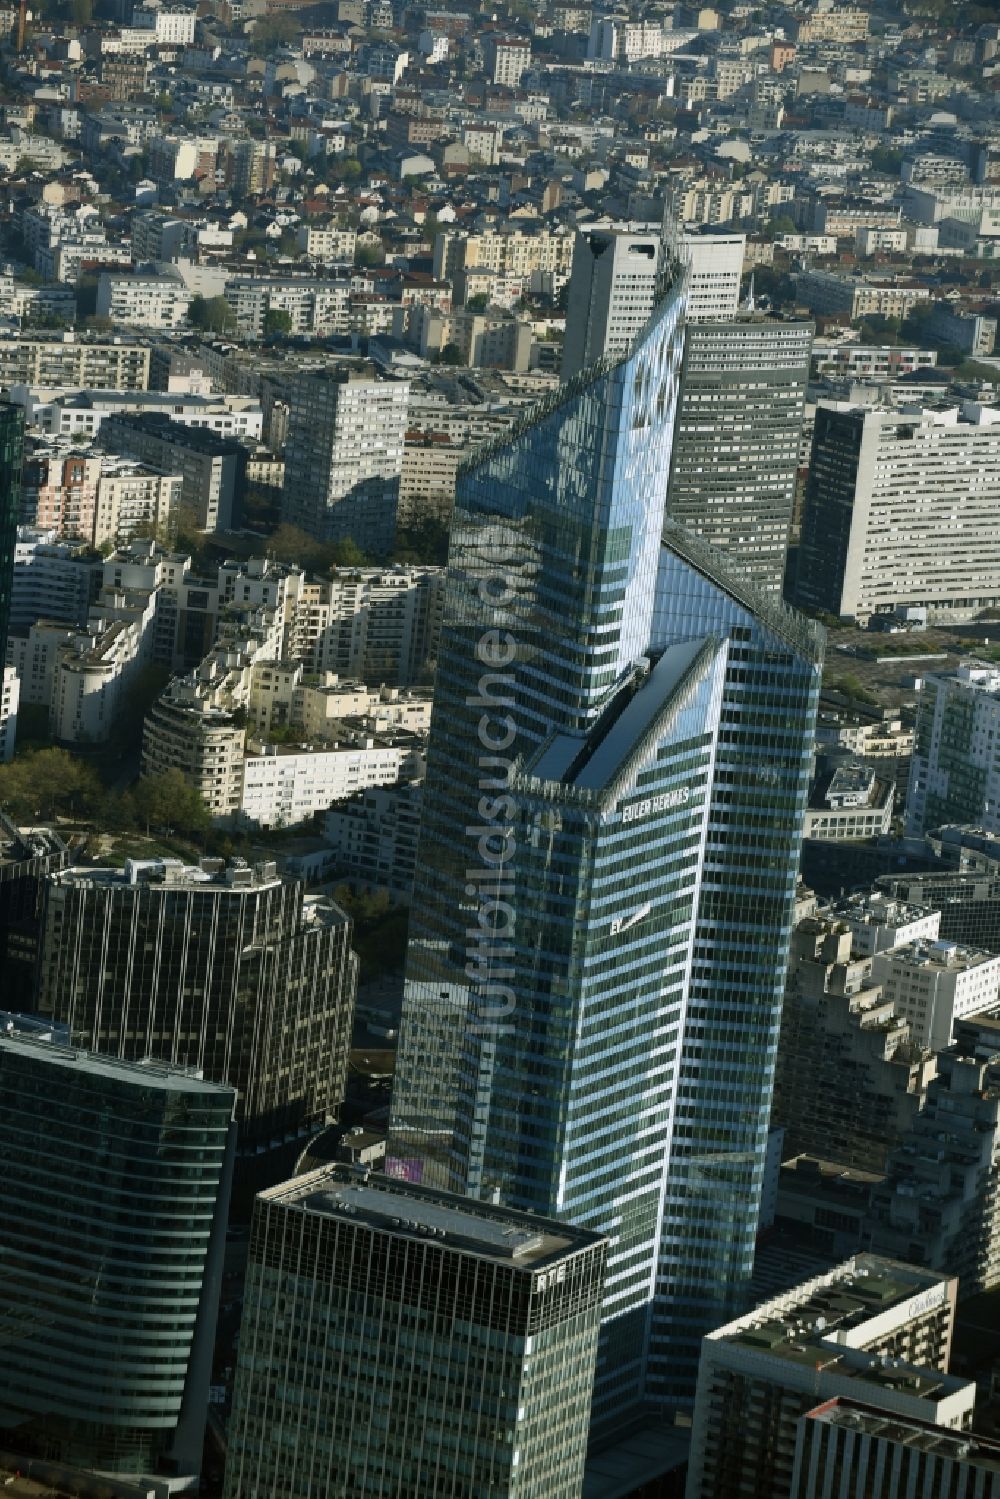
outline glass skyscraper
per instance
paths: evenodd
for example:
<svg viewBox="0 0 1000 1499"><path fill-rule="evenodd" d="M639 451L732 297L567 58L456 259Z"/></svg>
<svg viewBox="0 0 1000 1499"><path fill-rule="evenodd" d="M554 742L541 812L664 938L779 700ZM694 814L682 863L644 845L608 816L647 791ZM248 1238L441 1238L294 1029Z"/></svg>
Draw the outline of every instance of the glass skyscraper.
<svg viewBox="0 0 1000 1499"><path fill-rule="evenodd" d="M598 1329L605 1241L587 1231L400 1182L343 1165L329 1165L258 1195L254 1209L226 1478L225 1499L403 1499L579 1499Z"/></svg>
<svg viewBox="0 0 1000 1499"><path fill-rule="evenodd" d="M682 340L683 278L672 268L673 281L636 347L579 375L516 429L477 454L458 480L388 1155L390 1172L585 1226L609 1236L594 1416L597 1434L653 1402L686 1399L693 1391L699 1335L738 1305L751 1265L820 657L819 635L781 605L728 577L721 557L664 520Z"/></svg>
<svg viewBox="0 0 1000 1499"><path fill-rule="evenodd" d="M163 1474L192 1481L200 1468L234 1147L234 1091L177 1068L126 1062L15 1034L0 1036L0 1131L4 1164L0 1177L0 1447L75 1467L124 1474Z"/></svg>

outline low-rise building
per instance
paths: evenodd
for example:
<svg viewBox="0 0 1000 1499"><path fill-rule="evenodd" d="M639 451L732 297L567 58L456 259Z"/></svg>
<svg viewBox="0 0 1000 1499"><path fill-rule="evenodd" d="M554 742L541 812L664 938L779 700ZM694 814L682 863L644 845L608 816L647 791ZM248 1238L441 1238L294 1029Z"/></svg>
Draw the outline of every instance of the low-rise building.
<svg viewBox="0 0 1000 1499"><path fill-rule="evenodd" d="M869 1254L858 1254L833 1271L802 1284L710 1334L703 1341L694 1414L687 1493L690 1499L738 1499L751 1473L758 1493L773 1499L791 1499L798 1420L824 1400L848 1398L885 1413L963 1432L972 1424L976 1385L947 1374L958 1284L956 1277Z"/></svg>
<svg viewBox="0 0 1000 1499"><path fill-rule="evenodd" d="M261 828L294 826L369 787L393 785L401 781L420 779L424 774L423 737L402 733L360 735L347 732L343 743L328 749L307 749L270 746L264 754L247 754L243 765L240 819Z"/></svg>
<svg viewBox="0 0 1000 1499"><path fill-rule="evenodd" d="M1000 1284L1000 1198L997 1179L1000 1162L1000 1018L980 1014L958 1022L955 1043L938 1055L938 1074L928 1087L927 1098L908 1136L891 1155L886 1180L873 1189L868 1219L868 1242L877 1253L904 1254L910 1262L958 1276L960 1295L965 1299Z"/></svg>
<svg viewBox="0 0 1000 1499"><path fill-rule="evenodd" d="M951 1044L955 1022L993 1007L1000 996L1000 955L971 950L949 941L918 939L873 955L872 974L897 1013L908 1022L914 1043L937 1052Z"/></svg>
<svg viewBox="0 0 1000 1499"><path fill-rule="evenodd" d="M892 782L879 778L872 767L859 763L838 766L834 771L820 777L811 795L804 822L804 837L828 840L860 840L888 834L891 828L895 791Z"/></svg>

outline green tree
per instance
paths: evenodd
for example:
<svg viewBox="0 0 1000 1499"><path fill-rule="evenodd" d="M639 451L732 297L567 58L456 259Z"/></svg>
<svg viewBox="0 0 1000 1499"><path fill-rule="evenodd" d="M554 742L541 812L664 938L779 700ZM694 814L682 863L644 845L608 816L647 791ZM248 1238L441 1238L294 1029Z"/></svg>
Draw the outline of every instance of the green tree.
<svg viewBox="0 0 1000 1499"><path fill-rule="evenodd" d="M397 530L392 558L396 562L411 564L443 565L447 561L449 530L447 523L439 518L428 517L409 527Z"/></svg>
<svg viewBox="0 0 1000 1499"><path fill-rule="evenodd" d="M101 802L101 786L95 771L89 764L60 748L41 748L19 755L10 763L0 767L0 804L17 819L51 818L57 815L82 816L96 808Z"/></svg>
<svg viewBox="0 0 1000 1499"><path fill-rule="evenodd" d="M461 351L455 343L449 342L442 347L437 357L437 362L444 365L451 366L461 366L463 362Z"/></svg>
<svg viewBox="0 0 1000 1499"><path fill-rule="evenodd" d="M489 297L487 293L481 292L474 295L467 300L466 305L466 309L471 312L484 312L489 305Z"/></svg>
<svg viewBox="0 0 1000 1499"><path fill-rule="evenodd" d="M236 322L235 315L231 306L225 297L221 295L206 299L202 294L195 294L191 299L188 309L188 320L194 327L203 331L222 333L235 328Z"/></svg>
<svg viewBox="0 0 1000 1499"><path fill-rule="evenodd" d="M168 834L174 832L191 837L205 834L211 827L210 815L200 794L187 783L182 772L176 768L172 768L159 775L140 777L132 794L137 817L147 830L154 829Z"/></svg>
<svg viewBox="0 0 1000 1499"><path fill-rule="evenodd" d="M281 48L295 42L301 33L301 25L293 16L283 12L259 17L254 23L251 39L251 50L256 57L264 57Z"/></svg>
<svg viewBox="0 0 1000 1499"><path fill-rule="evenodd" d="M360 567L366 565L368 559L352 538L347 538L343 540L330 544L334 555L333 567Z"/></svg>
<svg viewBox="0 0 1000 1499"><path fill-rule="evenodd" d="M287 310L276 308L267 310L264 320L264 337L272 337L292 333L292 320L291 315Z"/></svg>

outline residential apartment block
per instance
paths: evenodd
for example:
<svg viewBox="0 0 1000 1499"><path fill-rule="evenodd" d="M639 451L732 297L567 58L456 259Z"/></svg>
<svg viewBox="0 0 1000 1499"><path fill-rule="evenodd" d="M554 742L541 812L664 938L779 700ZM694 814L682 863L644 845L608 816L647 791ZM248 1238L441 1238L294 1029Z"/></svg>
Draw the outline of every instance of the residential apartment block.
<svg viewBox="0 0 1000 1499"><path fill-rule="evenodd" d="M882 410L822 401L817 409L802 527L796 596L805 606L861 622L906 604L926 608L929 621L968 620L1000 602L1000 532L994 523L1000 498L1000 412L971 403L952 409Z"/></svg>
<svg viewBox="0 0 1000 1499"><path fill-rule="evenodd" d="M1000 768L996 756L1000 741L1000 670L991 665L974 661L961 663L954 672L928 674L919 701L906 810L906 831L911 837L929 833L946 824L969 824L992 834L1000 833ZM981 545L989 544L984 532Z"/></svg>
<svg viewBox="0 0 1000 1499"><path fill-rule="evenodd" d="M325 541L352 539L370 558L379 559L390 551L396 529L400 478L407 421L408 382L376 380L374 370L343 367L298 376L292 384L282 503L282 519Z"/></svg>
<svg viewBox="0 0 1000 1499"><path fill-rule="evenodd" d="M753 1475L753 1491L772 1499L791 1499L799 1421L823 1401L838 1398L856 1400L880 1412L962 1432L971 1425L976 1385L947 1374L958 1284L956 1277L861 1253L833 1271L809 1281L706 1336L702 1347L687 1490L688 1499L742 1499L747 1474Z"/></svg>

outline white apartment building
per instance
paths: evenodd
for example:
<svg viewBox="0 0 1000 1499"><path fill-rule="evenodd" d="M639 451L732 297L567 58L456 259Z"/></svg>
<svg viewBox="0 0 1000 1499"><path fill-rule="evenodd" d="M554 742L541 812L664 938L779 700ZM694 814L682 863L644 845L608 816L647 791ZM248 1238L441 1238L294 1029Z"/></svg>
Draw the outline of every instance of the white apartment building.
<svg viewBox="0 0 1000 1499"><path fill-rule="evenodd" d="M0 667L0 748L0 763L8 763L13 757L16 744L17 721L20 691L20 682L14 666Z"/></svg>
<svg viewBox="0 0 1000 1499"><path fill-rule="evenodd" d="M814 789L804 816L803 837L823 840L858 841L886 835L891 831L895 792L893 783L878 777L872 767L856 763L838 767L829 779L820 781Z"/></svg>
<svg viewBox="0 0 1000 1499"><path fill-rule="evenodd" d="M197 24L196 12L178 7L162 6L135 8L133 12L132 24L135 29L152 31L155 44L190 45L194 42Z"/></svg>
<svg viewBox="0 0 1000 1499"><path fill-rule="evenodd" d="M838 901L822 911L822 917L847 925L851 932L851 949L854 957L871 957L878 953L916 943L935 943L939 935L941 915L940 911L894 899L880 892L865 892Z"/></svg>
<svg viewBox="0 0 1000 1499"><path fill-rule="evenodd" d="M530 277L535 273L544 273L552 277L552 289L557 292L565 284L571 272L574 249L574 234L568 229L531 232L518 230L488 231L467 236L454 232L440 233L435 241L433 269L436 281L453 280L460 271L487 270L503 276Z"/></svg>
<svg viewBox="0 0 1000 1499"><path fill-rule="evenodd" d="M175 680L147 714L143 727L142 766L145 775L158 775L170 769L179 769L190 786L200 794L211 817L225 822L239 814L246 730L232 712L212 704L210 687L186 678Z"/></svg>
<svg viewBox="0 0 1000 1499"><path fill-rule="evenodd" d="M522 75L531 64L531 43L518 37L503 37L487 40L487 50L492 69L492 81L496 84L513 90L519 86Z"/></svg>
<svg viewBox="0 0 1000 1499"><path fill-rule="evenodd" d="M416 524L431 517L447 519L453 508L458 468L465 450L462 446L450 442L436 433L429 437L411 431L406 438L400 477L398 520L400 525Z"/></svg>
<svg viewBox="0 0 1000 1499"><path fill-rule="evenodd" d="M746 243L745 234L690 234L682 237L680 243L681 256L688 264L687 321L705 321L733 318L739 306L741 281Z"/></svg>
<svg viewBox="0 0 1000 1499"><path fill-rule="evenodd" d="M917 304L928 300L930 293L927 287L893 280L879 281L819 270L809 270L794 274L798 300L816 314L844 313L853 322L872 315L906 318Z"/></svg>
<svg viewBox="0 0 1000 1499"><path fill-rule="evenodd" d="M307 255L320 261L353 264L356 248L357 233L354 229L340 227L335 224L304 224L297 229L297 244Z"/></svg>
<svg viewBox="0 0 1000 1499"><path fill-rule="evenodd" d="M872 977L882 988L883 998L894 1005L896 1013L909 1022L912 1041L937 1053L952 1043L954 1022L995 1007L1000 993L1000 955L969 949L947 941L918 939L889 950L875 953L872 960Z"/></svg>
<svg viewBox="0 0 1000 1499"><path fill-rule="evenodd" d="M418 781L391 787L371 788L351 799L333 806L323 819L323 838L330 845L333 867L339 873L368 886L387 888L406 899L412 894L420 823L421 787Z"/></svg>
<svg viewBox="0 0 1000 1499"><path fill-rule="evenodd" d="M836 1269L801 1284L709 1334L702 1342L687 1485L687 1499L714 1499L739 1490L729 1481L735 1474L754 1473L759 1493L778 1499L805 1492L791 1487L798 1426L805 1414L835 1399L851 1399L887 1414L964 1432L972 1425L976 1385L947 1374L958 1286L957 1279L870 1254L859 1254Z"/></svg>
<svg viewBox="0 0 1000 1499"><path fill-rule="evenodd" d="M92 544L98 548L109 542L116 546L126 545L139 530L149 535L168 528L181 503L183 481L181 475L159 473L135 461L115 456L104 460L97 487Z"/></svg>
<svg viewBox="0 0 1000 1499"><path fill-rule="evenodd" d="M76 318L76 293L71 286L36 286L18 282L13 275L0 274L0 317L16 319L22 327L28 327L43 317L51 316L63 319L71 324Z"/></svg>
<svg viewBox="0 0 1000 1499"><path fill-rule="evenodd" d="M407 421L409 382L377 380L372 370L344 366L300 376L292 381L281 518L324 540L352 539L370 558L382 557L391 549L396 527L400 478Z"/></svg>
<svg viewBox="0 0 1000 1499"><path fill-rule="evenodd" d="M39 619L44 618L67 625L81 626L86 622L92 591L99 566L92 558L85 558L79 545L60 542L56 531L19 527L15 547L10 603L9 628L14 633L24 632Z"/></svg>
<svg viewBox="0 0 1000 1499"><path fill-rule="evenodd" d="M328 336L347 333L350 326L351 291L349 280L321 280L306 277L264 278L238 276L227 281L225 295L233 311L239 331L251 337L262 338L267 330L268 312L285 312L290 320L290 332L299 335Z"/></svg>
<svg viewBox="0 0 1000 1499"><path fill-rule="evenodd" d="M797 598L805 606L864 623L874 614L889 613L904 605L925 608L929 622L967 620L1000 602L1000 411L966 402L961 408L883 410L822 401L817 408L802 528Z"/></svg>
<svg viewBox="0 0 1000 1499"><path fill-rule="evenodd" d="M813 341L812 353L813 371L818 374L834 374L875 381L896 378L915 370L936 368L938 355L936 350L862 344L854 342L833 341L820 338Z"/></svg>
<svg viewBox="0 0 1000 1499"><path fill-rule="evenodd" d="M329 582L303 584L291 617L287 656L303 661L311 673L337 673L342 678L356 678L371 684L407 685L430 680L436 652L444 599L444 569L429 567L397 567L386 569L338 569Z"/></svg>
<svg viewBox="0 0 1000 1499"><path fill-rule="evenodd" d="M95 438L107 416L115 414L150 412L168 415L172 421L194 428L205 428L223 437L231 437L260 442L263 430L263 411L259 400L247 397L224 395L203 396L153 391L136 392L92 389L80 391L38 391L19 385L10 388L10 399L24 408L26 425L46 435Z"/></svg>
<svg viewBox="0 0 1000 1499"><path fill-rule="evenodd" d="M991 834L1000 834L1000 669L982 662L963 662L954 672L930 674L925 680L919 703L906 806L906 834L919 837L949 823L978 827Z"/></svg>
<svg viewBox="0 0 1000 1499"><path fill-rule="evenodd" d="M395 736L369 736L333 749L308 751L271 748L266 754L245 757L240 811L242 820L263 828L297 825L338 802L370 787L393 785L402 780L421 779L425 769L420 744L408 736L401 735L393 741Z"/></svg>
<svg viewBox="0 0 1000 1499"><path fill-rule="evenodd" d="M96 315L108 318L115 326L129 326L148 329L176 329L185 325L192 294L177 273L136 271L132 273L118 272L102 272L98 278Z"/></svg>
<svg viewBox="0 0 1000 1499"><path fill-rule="evenodd" d="M7 387L15 384L45 388L59 387L92 388L145 391L149 384L151 350L149 346L121 337L86 338L67 330L61 333L23 334L0 341L0 384Z"/></svg>

